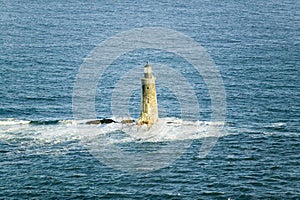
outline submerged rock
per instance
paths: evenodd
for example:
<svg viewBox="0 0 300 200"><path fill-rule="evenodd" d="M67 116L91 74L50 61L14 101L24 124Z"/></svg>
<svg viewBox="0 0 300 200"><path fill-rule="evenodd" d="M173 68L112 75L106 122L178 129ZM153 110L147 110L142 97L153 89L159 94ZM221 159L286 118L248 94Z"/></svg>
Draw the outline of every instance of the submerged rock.
<svg viewBox="0 0 300 200"><path fill-rule="evenodd" d="M86 124L106 124L111 123L115 123L117 122L111 119L108 119L104 118L99 120L94 120L86 122Z"/></svg>
<svg viewBox="0 0 300 200"><path fill-rule="evenodd" d="M124 124L134 123L136 121L134 120L128 119L126 120L122 120L121 123Z"/></svg>
<svg viewBox="0 0 300 200"><path fill-rule="evenodd" d="M101 124L114 123L115 123L117 122L111 119L102 118L104 119L100 120Z"/></svg>

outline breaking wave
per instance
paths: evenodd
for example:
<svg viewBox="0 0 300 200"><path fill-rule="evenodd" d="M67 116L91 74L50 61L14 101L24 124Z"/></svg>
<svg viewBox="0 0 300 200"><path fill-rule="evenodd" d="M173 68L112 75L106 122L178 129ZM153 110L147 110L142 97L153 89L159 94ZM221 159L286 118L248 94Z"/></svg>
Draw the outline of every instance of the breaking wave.
<svg viewBox="0 0 300 200"><path fill-rule="evenodd" d="M135 142L139 143L148 142L157 142L174 141L191 140L212 137L222 137L231 134L235 134L242 132L252 133L250 129L244 130L238 127L239 131L227 124L225 126L224 122L196 121L186 121L176 118L160 118L157 124L154 124L151 128L145 125L141 126L137 126L135 123L127 124L117 123L89 125L85 123L91 120L87 120L26 120L22 120L10 118L8 119L0 119L0 140L5 140L16 141L22 139L31 140L37 143L59 143L69 141L73 141L90 140L101 137L105 137L105 141L113 144L118 143ZM287 124L279 122L278 123L262 124L256 126L256 128L260 126L263 134L276 134L281 132L286 129ZM113 118L114 121L121 121L122 119ZM225 127L222 132L218 131L224 126Z"/></svg>
<svg viewBox="0 0 300 200"><path fill-rule="evenodd" d="M0 119L0 126L16 125L21 125L28 124L31 122L27 120L19 120L11 118L7 118L9 119Z"/></svg>
<svg viewBox="0 0 300 200"><path fill-rule="evenodd" d="M224 133L221 135L214 130L225 124L222 122L188 121L184 121L176 118L161 118L158 123L150 127L145 125L141 126L137 126L135 123L129 124L116 123L92 125L85 124L88 120L55 120L35 121L11 119L0 119L0 139L7 140L13 140L24 139L31 140L37 143L58 143L68 141L79 141L83 139L91 139L105 136L108 142L114 143L137 142L158 142L184 140L189 140L198 139L206 137L217 137L227 135ZM114 119L116 121L120 121L122 120Z"/></svg>

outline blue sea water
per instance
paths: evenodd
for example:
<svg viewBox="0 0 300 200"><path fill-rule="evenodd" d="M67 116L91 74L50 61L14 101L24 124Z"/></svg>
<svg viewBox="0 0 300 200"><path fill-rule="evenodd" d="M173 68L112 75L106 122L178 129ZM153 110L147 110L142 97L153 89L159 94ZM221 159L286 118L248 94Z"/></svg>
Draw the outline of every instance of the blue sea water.
<svg viewBox="0 0 300 200"><path fill-rule="evenodd" d="M41 0L24 2L15 0L1 0L0 5L0 181L0 198L7 199L161 199L300 199L300 31L300 2L295 0L245 1L204 1L200 0L178 1L55 1L45 1ZM206 137L193 139L191 145L182 156L166 167L158 170L141 173L130 173L115 169L96 159L81 142L81 135L76 134L72 109L72 98L74 86L81 65L93 49L108 38L124 31L144 27L163 27L175 30L183 33L203 46L208 52L220 71L225 87L227 108L226 121L222 136L206 157L198 158L198 152ZM123 55L113 62L103 76L103 81L99 83L96 98L96 110L98 118L111 117L110 103L112 91L120 73L127 71L137 66L142 66L149 60L153 65L154 74L156 63L170 66L179 71L197 91L197 96L201 110L199 121L210 121L210 96L204 82L184 60L170 53L156 50L139 50ZM158 99L162 117L180 117L176 97L170 90L158 86ZM131 116L137 118L139 113L139 91L133 94L130 102ZM151 148L162 142L146 141L141 143L144 148ZM137 151L141 148L125 142L131 152Z"/></svg>

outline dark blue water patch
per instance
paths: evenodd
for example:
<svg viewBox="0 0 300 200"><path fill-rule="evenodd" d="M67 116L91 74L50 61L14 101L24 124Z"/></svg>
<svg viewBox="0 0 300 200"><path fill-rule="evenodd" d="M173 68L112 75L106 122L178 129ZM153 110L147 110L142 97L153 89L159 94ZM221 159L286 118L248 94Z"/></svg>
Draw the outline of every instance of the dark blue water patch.
<svg viewBox="0 0 300 200"><path fill-rule="evenodd" d="M283 174L282 168L285 164L284 162L276 164L279 166L274 167L271 160L266 160L262 157L257 157L260 159L251 159L241 157L241 152L255 153L256 151L250 146L255 146L259 145L265 150L265 143L263 139L257 139L257 143L246 135L239 137L241 141L236 141L236 136L228 136L224 138L220 138L218 143L207 158L201 159L191 159L196 152L187 152L184 156L168 167L151 173L132 175L116 171L106 167L96 160L80 147L73 148L62 154L53 155L45 154L38 156L25 156L30 163L32 159L37 160L30 165L19 165L20 169L24 174L19 177L27 177L22 180L30 184L25 186L14 183L19 192L13 192L14 196L22 194L26 196L29 189L32 193L49 190L43 193L38 193L43 197L53 195L63 197L72 194L67 190L73 190L75 195L92 196L104 196L133 195L139 198L146 194L150 197L159 197L168 196L182 198L189 198L193 194L215 198L248 196L254 198L276 196L273 189L275 189L274 180L281 185L291 186L289 182L280 181ZM296 195L295 192L290 191L288 192L281 192L282 195L292 197ZM7 176L6 180L10 182L16 178ZM273 177L262 182L262 173L264 178L269 176ZM277 153L270 151L268 154L277 157ZM227 145L230 142L237 145L234 150L231 145ZM56 145L55 149L66 149L60 145ZM194 143L196 150L201 142ZM277 173L269 174L276 169L281 175ZM50 153L55 146L49 146ZM235 151L236 158L227 155L233 155ZM79 186L84 182L86 186ZM83 188L74 190L74 187ZM52 193L57 190L61 193ZM276 190L283 191L280 187Z"/></svg>

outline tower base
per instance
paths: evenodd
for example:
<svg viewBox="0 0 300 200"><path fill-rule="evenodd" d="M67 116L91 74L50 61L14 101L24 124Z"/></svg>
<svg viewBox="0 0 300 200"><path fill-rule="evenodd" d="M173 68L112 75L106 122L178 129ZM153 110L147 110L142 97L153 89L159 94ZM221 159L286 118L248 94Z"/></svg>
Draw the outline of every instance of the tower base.
<svg viewBox="0 0 300 200"><path fill-rule="evenodd" d="M151 121L150 115L148 113L142 112L140 118L138 120L138 125L143 125L144 124L151 125L152 124Z"/></svg>

